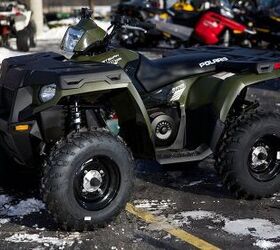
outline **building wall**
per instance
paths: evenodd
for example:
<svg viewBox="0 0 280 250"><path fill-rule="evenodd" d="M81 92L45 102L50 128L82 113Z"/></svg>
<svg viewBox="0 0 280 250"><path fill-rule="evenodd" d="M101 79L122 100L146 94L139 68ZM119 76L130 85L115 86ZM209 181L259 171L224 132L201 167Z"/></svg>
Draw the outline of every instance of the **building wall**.
<svg viewBox="0 0 280 250"><path fill-rule="evenodd" d="M66 0L68 1L62 0L43 0L44 5L45 7L52 6L72 6L83 5L87 5L88 3L88 1L86 0ZM119 1L117 0L94 0L94 3L97 5L110 5L115 3Z"/></svg>
<svg viewBox="0 0 280 250"><path fill-rule="evenodd" d="M43 0L44 6L44 12L72 12L73 9L77 9L81 7L82 6L88 6L88 0L66 0L68 1L60 0ZM118 2L118 0L94 0L94 4L98 6L105 5L110 5L114 4Z"/></svg>

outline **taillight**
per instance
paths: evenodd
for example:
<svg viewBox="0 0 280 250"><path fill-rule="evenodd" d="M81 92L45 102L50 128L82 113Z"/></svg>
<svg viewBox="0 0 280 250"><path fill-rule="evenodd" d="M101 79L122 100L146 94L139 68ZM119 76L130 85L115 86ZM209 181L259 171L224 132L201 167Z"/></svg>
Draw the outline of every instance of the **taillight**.
<svg viewBox="0 0 280 250"><path fill-rule="evenodd" d="M276 62L278 63L274 63L274 69L276 70L280 70L280 62Z"/></svg>
<svg viewBox="0 0 280 250"><path fill-rule="evenodd" d="M114 120L118 120L118 117L116 113L112 113L111 115L111 119Z"/></svg>

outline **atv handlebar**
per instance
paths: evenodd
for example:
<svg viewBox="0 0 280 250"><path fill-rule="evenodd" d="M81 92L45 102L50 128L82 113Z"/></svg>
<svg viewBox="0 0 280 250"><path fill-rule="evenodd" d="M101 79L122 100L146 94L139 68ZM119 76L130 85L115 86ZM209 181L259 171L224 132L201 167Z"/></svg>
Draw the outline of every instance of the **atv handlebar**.
<svg viewBox="0 0 280 250"><path fill-rule="evenodd" d="M140 21L136 19L125 17L126 16L114 15L112 19L112 25L119 27L134 29L143 30L144 28L145 32L147 30L154 29L155 27L155 25L151 23L143 22Z"/></svg>

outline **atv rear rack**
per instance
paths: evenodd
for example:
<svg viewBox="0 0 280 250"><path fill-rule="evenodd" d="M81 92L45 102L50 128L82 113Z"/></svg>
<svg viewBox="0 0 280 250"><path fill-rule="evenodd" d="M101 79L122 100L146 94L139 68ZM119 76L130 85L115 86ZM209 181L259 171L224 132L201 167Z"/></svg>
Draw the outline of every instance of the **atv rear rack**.
<svg viewBox="0 0 280 250"><path fill-rule="evenodd" d="M200 53L204 52L208 54L214 54L218 57L225 57L229 60L217 63L216 67L216 71L219 72L223 71L235 73L250 72L260 74L270 73L274 70L280 70L280 53L275 51L259 50L245 48L235 47L228 48L215 46L204 46L197 48L193 48L178 50L172 52L168 52L163 55L166 57L187 54L196 53Z"/></svg>

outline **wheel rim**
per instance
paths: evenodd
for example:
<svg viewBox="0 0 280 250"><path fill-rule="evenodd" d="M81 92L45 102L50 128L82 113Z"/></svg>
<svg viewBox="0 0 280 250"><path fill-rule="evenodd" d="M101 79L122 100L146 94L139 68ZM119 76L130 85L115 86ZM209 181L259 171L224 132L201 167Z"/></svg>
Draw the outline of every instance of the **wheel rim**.
<svg viewBox="0 0 280 250"><path fill-rule="evenodd" d="M91 158L82 164L80 168L76 172L74 180L74 191L75 197L78 202L81 206L87 210L92 211L97 211L107 207L116 196L119 190L120 182L120 173L117 165L114 161L109 158L105 156L96 156Z"/></svg>
<svg viewBox="0 0 280 250"><path fill-rule="evenodd" d="M251 149L249 155L248 164L250 173L253 177L259 181L264 182L270 181L274 179L280 172L280 150L279 141L276 137L272 136L265 136L256 141L256 142Z"/></svg>

